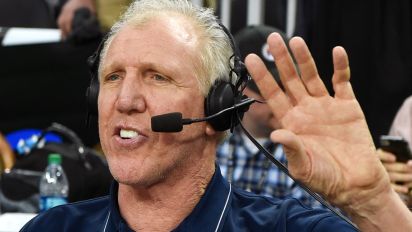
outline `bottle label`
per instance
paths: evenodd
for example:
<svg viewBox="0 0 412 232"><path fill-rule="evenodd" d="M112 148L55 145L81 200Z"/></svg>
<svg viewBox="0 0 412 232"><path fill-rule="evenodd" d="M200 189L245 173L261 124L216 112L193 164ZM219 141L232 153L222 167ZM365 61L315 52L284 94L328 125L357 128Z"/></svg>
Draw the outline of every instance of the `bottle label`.
<svg viewBox="0 0 412 232"><path fill-rule="evenodd" d="M42 196L41 195L39 204L40 203L39 208L40 206L40 212L46 211L47 210L53 207L60 205L62 205L67 203L67 199L66 197L48 196Z"/></svg>

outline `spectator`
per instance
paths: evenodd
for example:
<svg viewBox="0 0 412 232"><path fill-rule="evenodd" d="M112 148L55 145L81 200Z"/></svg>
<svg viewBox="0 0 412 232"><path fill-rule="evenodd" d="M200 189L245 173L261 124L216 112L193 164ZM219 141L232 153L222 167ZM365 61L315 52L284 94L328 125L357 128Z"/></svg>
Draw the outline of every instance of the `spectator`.
<svg viewBox="0 0 412 232"><path fill-rule="evenodd" d="M391 135L395 135L403 137L408 143L409 145L410 150L412 150L412 96L409 96L404 102L401 107L398 111L392 124L389 133Z"/></svg>
<svg viewBox="0 0 412 232"><path fill-rule="evenodd" d="M234 129L234 133L219 146L217 152L217 160L223 176L229 180L234 186L263 195L270 196L282 199L286 197L294 197L309 206L319 206L318 202L301 188L290 178L283 172L266 158L247 137L239 127ZM253 104L245 114L242 123L252 136L259 140L264 147L271 152L277 160L286 165L286 157L281 145L270 141L269 136L272 131L280 128L279 125L267 104ZM287 40L286 35L276 28L264 25L258 26L248 26L237 33L234 37L242 58L251 53L258 54L277 82L280 83L275 63L273 57L270 53L265 39L273 32L278 32L286 42ZM250 80L247 85L244 91L245 95L254 99L263 100L258 88L253 80Z"/></svg>
<svg viewBox="0 0 412 232"><path fill-rule="evenodd" d="M410 160L406 163L397 162L395 154L388 153L382 150L378 150L379 156L389 174L393 188L397 192L402 196L402 198L409 207L412 207L412 160ZM401 136L403 138L408 142L410 150L412 150L412 95L406 99L397 113L389 131L389 135Z"/></svg>

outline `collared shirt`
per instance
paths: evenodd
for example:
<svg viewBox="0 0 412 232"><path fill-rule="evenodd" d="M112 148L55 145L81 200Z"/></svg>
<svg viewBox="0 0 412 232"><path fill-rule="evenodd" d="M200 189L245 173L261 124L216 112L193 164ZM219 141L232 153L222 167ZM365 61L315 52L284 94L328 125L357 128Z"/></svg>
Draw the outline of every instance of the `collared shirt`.
<svg viewBox="0 0 412 232"><path fill-rule="evenodd" d="M296 199L279 200L266 197L234 188L221 176L218 166L203 196L190 214L173 231L178 232L191 231L195 232L234 231L254 231L258 232L265 231L298 231L302 232L311 231L321 232L325 231L357 231L348 224L325 209L311 209L303 205ZM84 231L91 232L118 231L123 232L132 231L120 214L117 198L118 185L115 181L108 196L85 201L58 206L40 214L26 224L21 231L60 231L73 231L80 232Z"/></svg>
<svg viewBox="0 0 412 232"><path fill-rule="evenodd" d="M222 143L217 150L217 162L219 165L223 176L231 182L235 186L250 192L282 199L286 197L294 197L310 207L318 207L322 205L300 187L288 176L266 158L264 154L239 130L235 130L231 137ZM287 166L287 160L281 145L272 143L269 139L261 139L259 142L279 161Z"/></svg>

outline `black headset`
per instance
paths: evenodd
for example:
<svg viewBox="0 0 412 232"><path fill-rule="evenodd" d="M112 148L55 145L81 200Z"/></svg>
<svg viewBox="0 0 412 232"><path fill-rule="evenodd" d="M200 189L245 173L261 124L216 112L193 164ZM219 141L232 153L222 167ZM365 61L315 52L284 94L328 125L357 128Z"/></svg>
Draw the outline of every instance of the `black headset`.
<svg viewBox="0 0 412 232"><path fill-rule="evenodd" d="M218 78L212 86L204 103L206 117L213 115L238 103L243 99L248 98L243 93L243 91L250 77L242 60L239 50L236 45L233 36L223 24L219 23L222 30L229 39L231 47L233 51L233 55L229 58L228 65L230 64L229 81L223 81L228 78ZM98 113L97 102L99 91L98 71L100 60L100 55L103 49L107 36L102 41L93 55L90 56L87 61L90 69L91 77L90 85L87 89L86 95L87 101L87 125L90 121L90 116L97 116ZM217 131L224 131L230 128L233 132L234 127L239 124L239 114L241 119L248 108L240 108L238 109L230 110L208 121L213 128ZM236 73L237 79L234 85L232 81ZM233 60L233 66L229 63L232 58Z"/></svg>

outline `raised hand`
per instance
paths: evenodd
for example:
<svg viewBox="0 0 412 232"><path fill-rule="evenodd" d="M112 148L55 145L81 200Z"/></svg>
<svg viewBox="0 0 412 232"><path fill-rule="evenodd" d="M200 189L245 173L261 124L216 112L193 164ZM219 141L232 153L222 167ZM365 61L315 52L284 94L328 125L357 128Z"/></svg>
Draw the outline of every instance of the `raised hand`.
<svg viewBox="0 0 412 232"><path fill-rule="evenodd" d="M296 71L294 63L280 35L275 33L270 35L268 39L269 49L275 59L285 91L281 90L257 55L249 55L246 59L247 68L257 84L263 95L283 129L274 131L271 135L272 140L283 144L287 155L289 170L293 176L308 185L314 190L328 198L333 203L343 207L354 202L364 202L371 196L382 191L389 191L389 178L380 162L362 111L355 97L349 81L350 73L347 55L343 47L334 47L333 52L334 74L332 79L335 95L331 97L319 76L313 59L304 41L299 37L292 38L289 44L300 70L300 74Z"/></svg>

